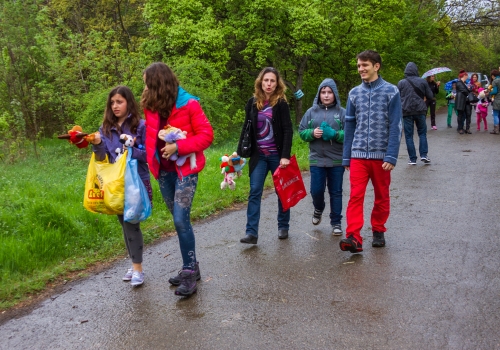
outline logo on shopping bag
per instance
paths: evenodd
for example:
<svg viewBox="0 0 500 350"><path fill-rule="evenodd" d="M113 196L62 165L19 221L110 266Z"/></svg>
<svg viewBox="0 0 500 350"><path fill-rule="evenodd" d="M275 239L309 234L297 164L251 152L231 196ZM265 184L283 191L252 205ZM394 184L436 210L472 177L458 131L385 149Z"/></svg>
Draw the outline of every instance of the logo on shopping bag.
<svg viewBox="0 0 500 350"><path fill-rule="evenodd" d="M298 181L300 181L299 180L298 176L297 176L293 178L284 183L282 178L280 178L280 185L281 185L283 189L285 189L289 186Z"/></svg>
<svg viewBox="0 0 500 350"><path fill-rule="evenodd" d="M102 182L103 184L102 178L98 175L96 175L94 179L93 188L89 189L88 193L87 194L87 198L93 200L103 200L104 198L104 191L102 191Z"/></svg>

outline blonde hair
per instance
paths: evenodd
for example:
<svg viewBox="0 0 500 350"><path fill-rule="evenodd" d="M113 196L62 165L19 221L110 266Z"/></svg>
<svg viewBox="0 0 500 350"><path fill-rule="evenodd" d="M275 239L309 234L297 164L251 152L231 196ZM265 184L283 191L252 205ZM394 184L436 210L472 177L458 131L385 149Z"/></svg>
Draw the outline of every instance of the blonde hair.
<svg viewBox="0 0 500 350"><path fill-rule="evenodd" d="M286 89L286 86L280 76L279 72L275 68L271 67L265 67L259 74L255 81L254 88L255 88L254 95L256 101L257 109L261 111L267 100L264 92L262 89L262 83L264 75L268 73L273 73L276 77L277 86L269 100L269 105L272 107L277 104L279 100L287 101L285 93Z"/></svg>

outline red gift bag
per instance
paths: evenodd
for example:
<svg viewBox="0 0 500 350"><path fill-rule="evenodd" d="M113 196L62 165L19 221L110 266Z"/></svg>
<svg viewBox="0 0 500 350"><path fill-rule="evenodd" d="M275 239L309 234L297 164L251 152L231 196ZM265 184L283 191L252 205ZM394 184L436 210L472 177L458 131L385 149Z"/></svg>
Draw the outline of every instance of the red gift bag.
<svg viewBox="0 0 500 350"><path fill-rule="evenodd" d="M284 211L285 211L296 205L300 200L306 197L306 190L302 178L300 170L297 163L295 155L290 158L290 164L285 168L277 168L273 175L273 179L276 191L281 202Z"/></svg>

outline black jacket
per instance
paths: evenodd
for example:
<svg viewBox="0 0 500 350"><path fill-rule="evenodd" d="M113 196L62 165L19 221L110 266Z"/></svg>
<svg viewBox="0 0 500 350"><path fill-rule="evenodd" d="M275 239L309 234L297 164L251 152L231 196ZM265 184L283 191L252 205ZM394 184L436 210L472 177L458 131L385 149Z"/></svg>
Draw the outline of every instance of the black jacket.
<svg viewBox="0 0 500 350"><path fill-rule="evenodd" d="M470 103L467 101L467 97L470 91L469 90L466 85L463 81L459 79L456 83L456 92L455 103L455 107L457 111L463 111L466 109L466 105Z"/></svg>
<svg viewBox="0 0 500 350"><path fill-rule="evenodd" d="M416 64L410 61L407 65L404 73L406 78L399 81L397 86L400 92L403 116L418 115L425 115L427 111L427 106L423 98L425 96L428 101L434 98L433 94L426 80L420 78ZM408 80L410 80L415 86L413 87ZM419 93L418 95L415 90L416 88Z"/></svg>
<svg viewBox="0 0 500 350"><path fill-rule="evenodd" d="M279 100L277 104L272 109L272 122L274 137L280 158L290 159L293 135L293 130L288 103L284 100ZM244 131L250 119L252 121L251 128L251 135L252 155L250 156L249 167L249 176L255 168L259 159L259 152L257 147L256 138L257 140L256 131L257 117L258 113L256 104L254 103L254 99L252 96L248 101L245 107L246 116L240 136L238 144L237 153L241 155L241 149Z"/></svg>

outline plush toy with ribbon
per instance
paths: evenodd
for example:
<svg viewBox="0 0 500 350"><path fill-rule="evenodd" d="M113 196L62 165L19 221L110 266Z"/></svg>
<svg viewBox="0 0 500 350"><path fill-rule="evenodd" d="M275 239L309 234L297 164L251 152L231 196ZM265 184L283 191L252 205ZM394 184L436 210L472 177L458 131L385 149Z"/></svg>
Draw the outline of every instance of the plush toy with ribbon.
<svg viewBox="0 0 500 350"><path fill-rule="evenodd" d="M224 179L221 183L221 191L228 187L232 190L234 190L236 185L234 179L242 175L242 170L246 163L246 159L241 157L235 152L229 157L227 154L220 158L221 162L220 168L222 169L221 173L224 174Z"/></svg>
<svg viewBox="0 0 500 350"><path fill-rule="evenodd" d="M159 138L167 143L171 144L176 142L177 140L186 139L187 132L180 129L167 124L163 129L159 131L158 136ZM170 160L175 161L178 166L182 166L185 162L188 157L190 160L190 165L191 169L197 168L196 161L196 156L194 152L184 156L179 156L177 153L170 156Z"/></svg>
<svg viewBox="0 0 500 350"><path fill-rule="evenodd" d="M88 134L83 132L81 126L77 125L76 125L70 130L69 130L67 134L61 135L58 136L59 139L66 139L71 143L78 147L79 148L86 148L95 138L95 134L97 133Z"/></svg>

